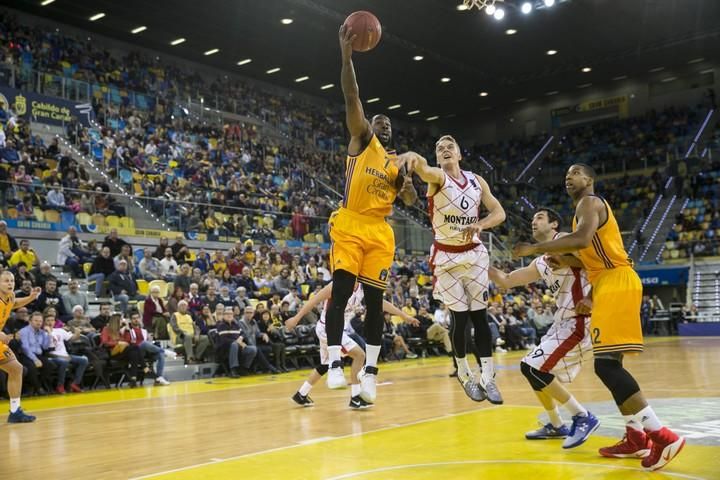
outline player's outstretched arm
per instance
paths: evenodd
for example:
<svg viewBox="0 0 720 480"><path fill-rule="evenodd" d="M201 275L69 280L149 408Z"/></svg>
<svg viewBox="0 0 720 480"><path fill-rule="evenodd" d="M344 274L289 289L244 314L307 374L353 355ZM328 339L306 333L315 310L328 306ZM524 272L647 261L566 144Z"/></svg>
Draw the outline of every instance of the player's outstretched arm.
<svg viewBox="0 0 720 480"><path fill-rule="evenodd" d="M404 157L408 171L411 176L414 173L418 175L423 182L433 185L442 186L445 180L445 176L441 168L429 166L426 158L414 152L410 151L399 156Z"/></svg>
<svg viewBox="0 0 720 480"><path fill-rule="evenodd" d="M536 244L520 243L516 244L513 249L513 253L516 257L520 257L545 253L566 253L573 252L588 247L591 243L600 223L600 215L605 207L603 203L599 198L589 196L583 198L577 205L575 215L577 219L577 226L575 231L560 238L545 242L541 242Z"/></svg>
<svg viewBox="0 0 720 480"><path fill-rule="evenodd" d="M494 267L490 267L489 272L489 277L499 288L507 289L519 286L523 286L539 280L541 278L536 266L535 259L531 264L526 267L512 271L508 274L501 270Z"/></svg>
<svg viewBox="0 0 720 480"><path fill-rule="evenodd" d="M419 326L419 321L402 311L389 301L383 300L383 311L389 313L394 316L398 316L402 318L405 322L410 324L414 326Z"/></svg>
<svg viewBox="0 0 720 480"><path fill-rule="evenodd" d="M351 135L351 139L349 151L351 155L357 155L367 144L371 136L371 127L365 116L361 101L359 95L359 90L352 60L352 44L356 36L344 26L341 26L339 34L339 39L342 56L341 85L344 97L346 109L346 123Z"/></svg>
<svg viewBox="0 0 720 480"><path fill-rule="evenodd" d="M15 310L26 306L36 300L42 292L42 290L39 286L32 289L32 290L29 296L20 298L19 299L15 298L13 293L14 303L12 309Z"/></svg>
<svg viewBox="0 0 720 480"><path fill-rule="evenodd" d="M306 302L303 305L299 311L292 317L285 321L285 327L292 330L300 321L303 318L315 308L319 304L323 301L330 298L332 290L332 282L324 287L316 294Z"/></svg>

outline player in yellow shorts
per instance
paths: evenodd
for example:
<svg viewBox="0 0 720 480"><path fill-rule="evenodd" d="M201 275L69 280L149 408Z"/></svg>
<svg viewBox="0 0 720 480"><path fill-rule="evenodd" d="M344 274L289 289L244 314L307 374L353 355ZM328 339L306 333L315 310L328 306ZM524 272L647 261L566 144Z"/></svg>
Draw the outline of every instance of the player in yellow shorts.
<svg viewBox="0 0 720 480"><path fill-rule="evenodd" d="M368 403L374 402L376 391L377 360L381 346L383 323L382 300L395 250L394 231L384 219L392 213L392 205L398 196L408 205L416 202L417 194L412 184L411 175L404 174L406 160L417 154L410 152L398 156L391 148L392 132L390 119L383 115L375 115L370 122L366 119L359 93L352 61L352 41L356 36L341 26L339 37L342 56L341 82L346 106L346 123L351 136L346 162L344 195L341 207L333 213L329 221L331 242L330 259L333 271L333 288L326 316L329 369L327 380L328 388L342 388L346 386L341 360L341 341L344 322L344 312L357 280L364 285L366 312L365 328L367 345L365 366L360 373L362 389L360 396Z"/></svg>
<svg viewBox="0 0 720 480"><path fill-rule="evenodd" d="M640 353L643 348L640 314L642 295L642 284L624 247L618 224L608 203L594 193L595 171L586 164L574 164L567 171L565 182L566 189L576 208L572 234L553 240L534 244L519 243L514 249L515 256L523 256L550 253L562 253L577 252L585 268L592 286L592 312L590 328L595 358L595 372L611 393L626 422L626 437L616 445L599 449L601 455L614 458L643 457L642 466L649 470L657 470L671 461L684 446L685 440L661 424L653 410L648 404L635 379L622 365L624 353Z"/></svg>
<svg viewBox="0 0 720 480"><path fill-rule="evenodd" d="M10 413L8 419L8 423L26 423L33 422L36 417L26 414L20 407L20 401L22 386L23 367L19 362L8 345L12 338L1 331L13 310L26 306L35 300L42 291L39 287L34 288L29 296L16 300L14 292L15 282L14 276L10 271L5 271L0 274L0 369L8 375L7 388L10 399Z"/></svg>

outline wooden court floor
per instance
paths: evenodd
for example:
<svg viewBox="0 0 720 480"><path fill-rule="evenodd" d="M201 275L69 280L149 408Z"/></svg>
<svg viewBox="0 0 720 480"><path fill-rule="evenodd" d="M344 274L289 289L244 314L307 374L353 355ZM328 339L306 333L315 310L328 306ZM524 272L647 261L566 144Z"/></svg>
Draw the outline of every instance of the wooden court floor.
<svg viewBox="0 0 720 480"><path fill-rule="evenodd" d="M456 381L447 377L451 367L447 358L402 361L381 365L377 407L366 411L350 411L347 407L349 391L330 391L320 383L311 394L317 405L311 409L296 408L289 399L308 372L230 380L222 379L177 383L165 388L128 389L25 400L22 406L39 417L34 425L0 425L0 478L13 479L287 479L507 479L521 475L545 479L720 479L720 338L650 339L645 353L626 362L630 370L635 373L662 420L688 437L688 444L681 455L665 469L655 473L643 473L637 460L615 460L598 457L597 449L619 439L624 428L608 393L587 367L570 388L601 419L602 427L585 445L570 451L562 450L558 441L525 441L524 431L535 428L541 411L518 368L520 353L497 355L499 385L506 399L504 406L474 403L465 397Z"/></svg>

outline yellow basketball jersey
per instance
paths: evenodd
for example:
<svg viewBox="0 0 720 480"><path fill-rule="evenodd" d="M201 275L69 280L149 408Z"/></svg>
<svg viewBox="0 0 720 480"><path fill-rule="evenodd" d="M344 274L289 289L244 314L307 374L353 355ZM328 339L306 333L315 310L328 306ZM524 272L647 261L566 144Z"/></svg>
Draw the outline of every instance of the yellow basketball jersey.
<svg viewBox="0 0 720 480"><path fill-rule="evenodd" d="M386 151L377 137L373 135L368 146L358 156L347 156L345 173L346 183L344 192L343 207L360 214L376 217L388 217L391 213L393 204L397 195L397 190L395 184L399 171L394 162L396 158L396 151Z"/></svg>
<svg viewBox="0 0 720 480"><path fill-rule="evenodd" d="M599 197L602 200L606 208L607 214L607 220L598 229L592 239L592 243L589 247L579 250L580 258L585 266L590 281L592 282L602 272L619 267L628 266L632 267L633 263L625 250L617 221L608 203L603 199ZM577 226L577 220L574 216L573 221L573 231L575 231Z"/></svg>
<svg viewBox="0 0 720 480"><path fill-rule="evenodd" d="M7 301L0 297L0 330L3 329L12 311L14 304L15 303L11 301Z"/></svg>

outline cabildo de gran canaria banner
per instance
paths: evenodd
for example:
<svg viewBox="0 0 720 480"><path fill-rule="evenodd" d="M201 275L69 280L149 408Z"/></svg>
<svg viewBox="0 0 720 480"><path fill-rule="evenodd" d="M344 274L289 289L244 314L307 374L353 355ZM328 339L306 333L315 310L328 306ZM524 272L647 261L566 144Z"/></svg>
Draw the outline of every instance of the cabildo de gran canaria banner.
<svg viewBox="0 0 720 480"><path fill-rule="evenodd" d="M25 121L55 125L63 125L75 120L84 126L91 127L90 121L94 119L94 112L90 103L79 104L67 100L45 96L8 87L0 87L0 104L6 111L9 107L17 116Z"/></svg>

